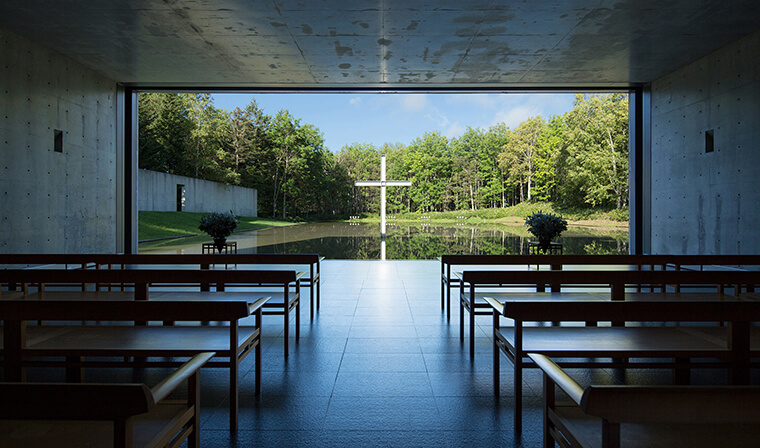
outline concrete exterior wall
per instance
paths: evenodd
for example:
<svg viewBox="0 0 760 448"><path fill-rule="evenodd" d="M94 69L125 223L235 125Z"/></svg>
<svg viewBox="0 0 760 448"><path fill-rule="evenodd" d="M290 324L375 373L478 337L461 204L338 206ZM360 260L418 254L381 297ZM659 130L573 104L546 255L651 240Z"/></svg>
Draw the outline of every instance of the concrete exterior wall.
<svg viewBox="0 0 760 448"><path fill-rule="evenodd" d="M8 31L0 29L0 253L114 253L116 246L116 102L116 83ZM55 129L63 132L63 152L54 152Z"/></svg>
<svg viewBox="0 0 760 448"><path fill-rule="evenodd" d="M758 226L760 215L760 117L760 33L756 33L652 83L651 216L651 252L668 254L760 254L760 232ZM705 153L705 132L714 130L714 152Z"/></svg>
<svg viewBox="0 0 760 448"><path fill-rule="evenodd" d="M138 209L142 211L177 211L177 185L183 185L185 192L185 203L182 211L206 213L217 211L223 212L231 210L238 216L257 217L257 190L249 188L228 185L197 179L140 169L138 177Z"/></svg>

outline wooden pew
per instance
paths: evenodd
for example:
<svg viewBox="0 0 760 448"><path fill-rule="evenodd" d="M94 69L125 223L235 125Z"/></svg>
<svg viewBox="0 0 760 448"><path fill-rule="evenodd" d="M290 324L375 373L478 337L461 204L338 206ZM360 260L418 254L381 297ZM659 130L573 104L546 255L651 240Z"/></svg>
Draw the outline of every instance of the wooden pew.
<svg viewBox="0 0 760 448"><path fill-rule="evenodd" d="M206 363L206 367L228 368L230 380L230 429L237 428L239 397L239 366L243 359L251 353L255 355L255 393L259 395L261 388L261 317L262 309L268 298L245 300L224 299L231 294L208 293L207 300L152 300L96 299L61 297L53 298L57 292L45 292L22 299L0 300L0 319L3 323L2 351L5 381L24 381L26 367L52 367L65 368L68 381L83 381L83 369L91 367L164 367L177 365L179 361L153 358L187 358L201 352L215 352L218 358ZM204 320L227 322L222 326L179 325L175 326L135 325L81 325L82 321L119 322L131 322L199 321ZM240 326L238 320L254 315L256 320L254 326ZM31 325L27 322L36 320L59 321L63 324ZM121 292L76 292L80 295L130 294Z"/></svg>
<svg viewBox="0 0 760 448"><path fill-rule="evenodd" d="M491 313L487 305L481 301L471 302L461 296L466 287L457 273L466 270L482 270L489 269L506 271L510 270L525 271L527 267L536 266L536 270L546 265L551 270L601 270L633 270L637 271L656 270L697 270L714 269L718 266L745 267L760 267L760 256L752 255L530 255L444 255L440 257L441 263L441 307L447 311L447 318L450 318L451 304L451 288L460 288L460 338L464 339L464 312L469 313L470 324L474 322L474 315L487 315ZM519 283L513 281L505 284L495 283L490 285L480 284L479 287L535 287L537 292L545 292L547 284L532 284L528 282ZM664 290L664 284L648 285L649 291ZM560 285L551 284L551 290L559 291ZM470 337L475 333L471 324ZM643 291L641 283L638 290Z"/></svg>
<svg viewBox="0 0 760 448"><path fill-rule="evenodd" d="M610 291L614 298L622 299L626 288L633 288L637 291L644 290L645 286L662 285L658 290L665 291L664 285L671 285L674 292L697 287L712 287L719 292L723 292L727 284L735 291L754 290L754 284L760 284L760 271L706 271L626 270L616 269L613 265L611 269L600 268L580 270L548 271L507 271L503 270L481 271L465 271L460 274L460 339L464 341L464 319L465 311L469 312L469 345L471 357L474 357L475 315L491 315L491 307L482 299L486 295L495 296L500 292L493 292L495 287L524 287L528 285L552 285L550 290L558 292L563 288L598 289L602 291Z"/></svg>
<svg viewBox="0 0 760 448"><path fill-rule="evenodd" d="M189 448L200 447L200 368L213 357L214 353L204 352L197 354L158 384L151 388L143 384L114 384L28 383L0 383L0 445L7 448L96 446L121 447L177 447L186 440ZM185 401L168 400L168 395L183 383L188 383L188 397Z"/></svg>
<svg viewBox="0 0 760 448"><path fill-rule="evenodd" d="M504 353L513 364L516 407L515 428L521 428L522 368L536 367L524 360L529 352L538 353L553 357L574 359L563 365L577 367L656 368L673 368L675 382L687 382L690 368L727 368L733 384L748 384L751 353L751 322L760 321L760 303L714 293L714 299L703 293L696 301L683 298L671 300L668 293L660 293L662 298L627 301L625 293L626 286L640 280L647 283L732 284L755 284L760 278L760 272L736 271L681 272L669 271L536 271L520 273L519 281L544 281L565 284L592 282L610 284L610 296L597 293L584 298L564 293L526 293L502 294L484 298L493 308L493 326L494 394L499 395L500 353ZM611 322L612 326L589 327L543 326L530 327L526 322ZM467 282L492 282L492 277L506 274L492 271L465 271L464 276ZM724 327L663 326L663 322L704 323L727 322ZM501 317L514 319L513 325L501 327ZM654 326L624 326L626 321L638 325L642 322L654 323ZM692 362L696 358L714 359L710 362ZM643 358L638 363L630 362L628 358Z"/></svg>
<svg viewBox="0 0 760 448"><path fill-rule="evenodd" d="M573 448L664 447L714 447L718 446L755 447L760 439L760 386L655 386L607 385L582 387L548 357L538 354L529 354L530 358L543 372L544 384L543 431L544 447L555 447L555 442L561 446ZM570 399L569 403L558 402L556 392L557 387Z"/></svg>
<svg viewBox="0 0 760 448"><path fill-rule="evenodd" d="M138 266L128 265L123 269L0 269L0 283L19 284L54 284L58 286L67 285L95 284L102 285L120 285L119 289L134 290L136 300L148 300L149 289L182 289L192 285L204 291L216 290L223 291L228 287L255 288L266 287L266 291L259 292L271 298L264 306L264 315L283 315L285 335L284 350L286 358L289 353L290 313L295 311L295 338L297 342L300 337L300 274L293 271L267 270L223 270L209 269L209 265L191 267L194 262L222 259L228 255L206 255L186 259L189 265L183 265L186 269L168 269L168 265L158 264L159 269L143 265ZM117 255L104 255L101 261L127 260ZM31 260L20 256L6 256L18 262ZM64 261L53 256L52 261ZM164 256L156 256L168 261ZM175 256L181 258L186 256Z"/></svg>
<svg viewBox="0 0 760 448"><path fill-rule="evenodd" d="M211 255L189 254L178 255L168 254L156 254L152 255L140 254L0 254L0 267L7 266L15 268L44 265L53 268L92 269L147 269L164 268L174 265L207 270L218 264L231 265L240 270L256 267L273 267L277 270L288 269L298 270L299 267L307 267L308 277L306 273L299 277L299 285L310 288L310 312L312 319L320 304L320 262L325 259L316 254L215 254ZM98 284L97 289L117 287L121 288L121 284L111 285Z"/></svg>

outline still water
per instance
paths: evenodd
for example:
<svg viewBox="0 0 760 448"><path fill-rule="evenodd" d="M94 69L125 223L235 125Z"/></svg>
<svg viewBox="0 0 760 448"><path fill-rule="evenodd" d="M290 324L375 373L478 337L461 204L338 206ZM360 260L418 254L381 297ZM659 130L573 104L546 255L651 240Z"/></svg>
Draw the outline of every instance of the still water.
<svg viewBox="0 0 760 448"><path fill-rule="evenodd" d="M386 244L386 259L432 260L443 254L527 254L528 241L533 239L524 225L455 225L449 226L392 224L387 227ZM303 224L252 231L233 235L227 240L237 242L237 253L247 254L260 253L316 253L329 259L373 260L381 258L380 224L332 222ZM556 241L563 244L563 254L615 254L628 252L627 230L603 231L571 227ZM201 253L201 244L211 240L207 237L195 237L140 244L139 253L159 253L184 254Z"/></svg>

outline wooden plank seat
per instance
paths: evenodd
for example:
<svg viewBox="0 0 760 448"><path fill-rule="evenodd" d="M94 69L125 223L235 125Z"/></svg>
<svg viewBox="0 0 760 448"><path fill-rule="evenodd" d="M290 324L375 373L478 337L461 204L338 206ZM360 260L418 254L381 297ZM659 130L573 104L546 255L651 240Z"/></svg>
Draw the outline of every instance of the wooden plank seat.
<svg viewBox="0 0 760 448"><path fill-rule="evenodd" d="M301 286L310 288L310 314L312 318L320 305L320 264L325 259L317 254L216 254L212 255L186 254L180 255L164 254L3 254L0 257L0 266L8 266L17 268L25 266L47 266L54 269L66 268L83 269L163 269L169 266L191 269L210 269L217 265L233 265L235 270L271 269L275 270L290 269L299 270L304 267L306 272L299 277L298 281ZM99 283L96 288L121 288L121 283L109 284Z"/></svg>
<svg viewBox="0 0 760 448"><path fill-rule="evenodd" d="M0 318L3 322L2 354L5 381L24 381L26 367L65 367L68 381L81 381L83 377L82 369L89 367L163 367L180 364L182 359L207 350L217 354L205 367L228 368L230 396L230 429L237 428L239 398L239 365L245 357L254 352L255 358L255 394L261 392L261 323L262 309L268 298L241 300L224 300L227 293L205 293L206 300L181 300L181 296L158 298L147 301L118 299L108 300L102 298L104 292L79 292L80 295L100 295L99 300L87 299L55 298L56 292L45 292L42 299L37 293L24 298L0 301ZM184 325L167 326L126 324L133 322L196 322L205 320L225 322L218 326ZM239 320L255 315L254 326L239 326ZM29 321L46 320L46 325L29 325ZM99 325L82 325L86 321L107 322Z"/></svg>
<svg viewBox="0 0 760 448"><path fill-rule="evenodd" d="M760 256L748 255L710 255L704 256L678 255L444 255L440 257L441 263L441 307L447 311L447 319L450 318L451 304L451 288L460 289L460 339L464 340L465 312L469 318L470 349L474 347L474 324L476 315L490 315L490 308L481 300L470 300L469 290L472 285L463 282L461 272L468 270L491 270L524 272L531 266L547 266L549 270L631 270L636 271L669 270L673 271L715 269L722 266L760 267ZM490 279L493 283L482 282L477 285L478 289L489 288L535 288L536 293L545 291L547 285L554 291L560 291L561 283L532 283L524 279L518 282L514 277L502 282L503 276ZM637 291L649 290L663 292L666 284L647 284L641 283L636 284ZM605 287L597 282L575 285L586 288ZM680 283L674 289L680 291ZM722 292L724 285L718 285Z"/></svg>
<svg viewBox="0 0 760 448"><path fill-rule="evenodd" d="M529 351L560 358L574 367L596 367L606 362L607 367L640 368L673 368L675 382L688 382L688 369L703 367L722 367L728 369L732 384L748 384L751 353L751 337L750 322L760 321L760 303L715 293L712 300L707 292L692 300L685 299L681 293L675 293L677 300L669 300L670 293L650 294L642 299L626 298L625 288L635 278L658 284L667 278L673 282L754 284L760 274L756 272L702 272L648 271L644 272L614 271L546 271L522 273L528 277L566 283L574 276L580 281L594 280L611 283L610 294L607 298L603 294L527 293L484 298L493 307L493 324L494 394L499 395L500 353L504 353L513 364L516 407L515 426L521 428L522 368L534 367L526 358ZM608 322L611 326L571 328L549 326L529 327L534 322ZM472 276L477 282L480 275L487 277L498 274L490 271ZM502 317L513 319L513 325L501 326ZM664 322L681 323L678 327L663 326ZM707 362L695 362L695 358L709 358ZM717 327L716 321L726 323L726 327ZM641 358L634 364L629 358ZM597 359L607 357L614 359L608 361Z"/></svg>
<svg viewBox="0 0 760 448"><path fill-rule="evenodd" d="M713 447L718 446L755 447L760 439L760 386L644 386L622 385L593 385L583 388L547 356L530 353L531 360L543 371L544 383L543 431L544 447L554 447L556 442L559 446L575 448L660 447ZM571 401L561 402L557 390Z"/></svg>
<svg viewBox="0 0 760 448"><path fill-rule="evenodd" d="M479 271L465 271L461 273L460 296L460 339L464 341L464 310L469 312L469 340L470 355L474 358L475 338L475 315L492 314L488 304L483 300L484 296L499 294L493 290L494 286L552 285L552 290L558 292L562 290L583 290L592 285L597 290L608 291L609 297L615 300L623 300L626 292L630 290L637 291L642 289L642 285L674 285L673 291L680 291L682 285L688 285L690 291L698 287L720 291L724 291L724 285L731 285L734 290L753 290L755 284L760 283L760 271L727 271L723 270L707 271L624 270L616 269L588 269L567 271L507 271L501 270Z"/></svg>
<svg viewBox="0 0 760 448"><path fill-rule="evenodd" d="M200 447L200 368L214 356L210 351L196 354L158 384L150 388L144 384L0 383L0 447L15 448L44 447L48 448L65 447L177 447L186 441L189 448ZM170 393L187 382L187 400L168 399Z"/></svg>
<svg viewBox="0 0 760 448"><path fill-rule="evenodd" d="M282 315L285 329L284 350L286 358L289 353L289 341L291 312L295 313L296 341L300 338L300 279L302 274L294 271L237 269L233 270L198 268L187 264L181 269L161 269L154 266L127 266L123 269L10 269L0 270L0 283L73 285L89 284L110 285L120 285L119 289L134 291L136 300L148 300L148 296L159 292L174 291L191 292L199 289L204 292L213 290L222 291L231 289L249 291L253 288L267 288L259 294L271 296L273 300L271 304L267 303L265 314ZM207 255L195 257L194 261L223 259L229 255ZM114 261L110 258L119 256L103 256L105 261ZM279 293L268 290L277 287ZM26 260L19 256L15 261ZM281 299L288 296L287 301Z"/></svg>

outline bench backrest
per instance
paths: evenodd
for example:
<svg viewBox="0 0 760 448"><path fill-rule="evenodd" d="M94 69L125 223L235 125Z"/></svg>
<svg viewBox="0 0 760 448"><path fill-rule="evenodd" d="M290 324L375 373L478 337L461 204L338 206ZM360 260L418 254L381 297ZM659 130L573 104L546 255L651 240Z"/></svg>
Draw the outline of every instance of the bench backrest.
<svg viewBox="0 0 760 448"><path fill-rule="evenodd" d="M588 285L609 285L612 289L613 298L622 298L626 286L655 285L745 285L753 286L760 283L760 271L636 271L614 270L580 270L578 271L464 271L462 275L463 281L472 285L517 284Z"/></svg>
<svg viewBox="0 0 760 448"><path fill-rule="evenodd" d="M458 265L462 266L471 265L554 265L558 266L573 265L606 265L653 266L741 266L760 268L760 255L441 255L442 264Z"/></svg>
<svg viewBox="0 0 760 448"><path fill-rule="evenodd" d="M0 383L0 394L3 398L0 402L0 419L67 420L111 420L122 419L148 412L155 404L150 390L145 384L98 384L64 383Z"/></svg>
<svg viewBox="0 0 760 448"><path fill-rule="evenodd" d="M0 300L0 320L18 321L45 320L78 321L84 320L103 321L227 321L233 318L240 319L250 316L251 305L244 301L173 301L169 302L155 301L120 301L98 300L87 301L73 300L46 300Z"/></svg>
<svg viewBox="0 0 760 448"><path fill-rule="evenodd" d="M507 301L503 307L503 315L521 321L553 321L576 322L599 321L640 322L749 322L760 321L760 302L738 300L714 301L691 301L687 300L671 301L666 299L659 301L562 301L541 301L521 300Z"/></svg>
<svg viewBox="0 0 760 448"><path fill-rule="evenodd" d="M0 266L7 265L76 265L80 266L95 265L190 265L207 266L211 264L236 264L240 265L253 264L285 264L298 265L319 263L320 259L319 254L185 254L181 255L171 254L2 254L0 258Z"/></svg>

